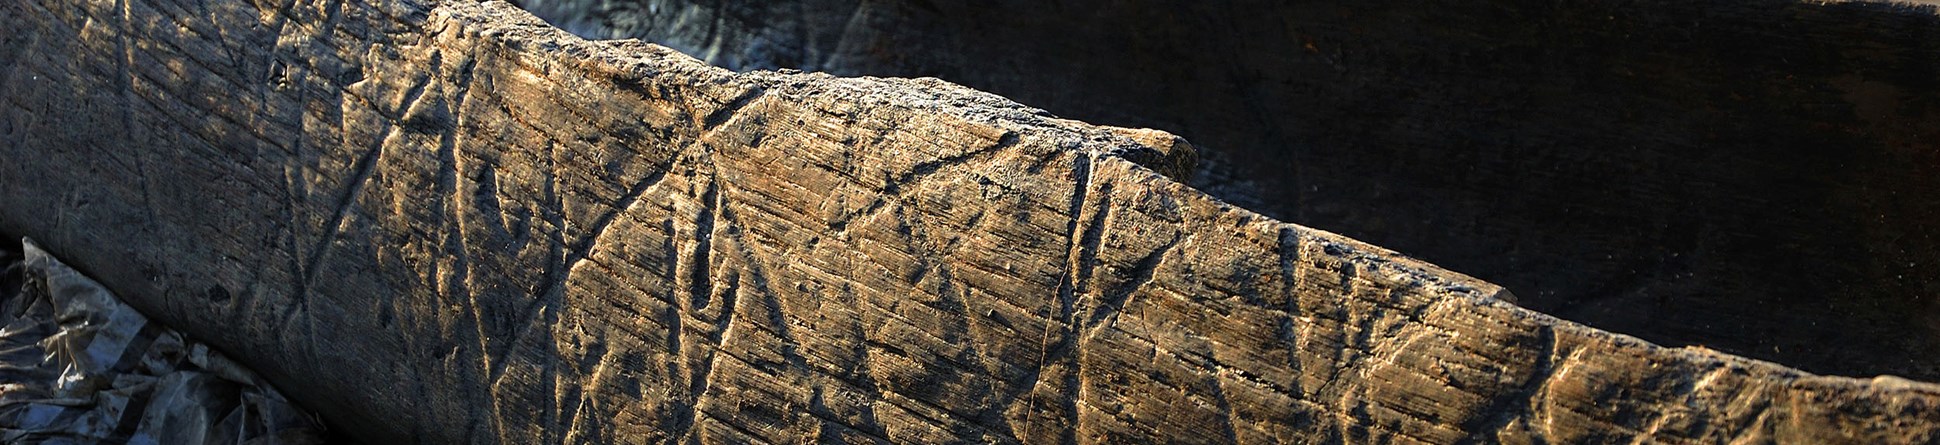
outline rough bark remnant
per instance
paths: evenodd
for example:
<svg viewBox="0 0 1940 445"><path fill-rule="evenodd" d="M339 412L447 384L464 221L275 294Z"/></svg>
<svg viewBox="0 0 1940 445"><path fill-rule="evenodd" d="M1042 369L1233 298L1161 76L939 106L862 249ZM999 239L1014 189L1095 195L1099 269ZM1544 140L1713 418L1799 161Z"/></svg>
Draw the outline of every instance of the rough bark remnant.
<svg viewBox="0 0 1940 445"><path fill-rule="evenodd" d="M1036 110L941 81L726 72L652 44L580 40L504 3L333 0L280 2L27 0L0 5L4 145L0 160L0 229L41 240L151 315L228 351L343 430L375 443L418 442L995 442L1609 442L1622 440L1862 443L1934 441L1940 426L1940 388L1901 380L1824 377L1700 349L1667 349L1531 312L1503 301L1501 288L1333 234L1278 222L1219 202L1133 161L1176 171L1190 151L1164 137L1045 118Z"/></svg>

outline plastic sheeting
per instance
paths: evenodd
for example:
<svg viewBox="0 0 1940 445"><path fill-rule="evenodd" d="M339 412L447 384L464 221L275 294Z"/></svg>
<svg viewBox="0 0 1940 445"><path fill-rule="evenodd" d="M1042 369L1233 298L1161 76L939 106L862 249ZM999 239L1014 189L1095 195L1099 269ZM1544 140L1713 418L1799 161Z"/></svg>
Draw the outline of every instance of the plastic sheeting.
<svg viewBox="0 0 1940 445"><path fill-rule="evenodd" d="M250 444L323 444L323 425L314 415L299 408L254 374L210 348L149 320L91 279L65 265L26 239L20 252L0 252L0 326L0 443Z"/></svg>

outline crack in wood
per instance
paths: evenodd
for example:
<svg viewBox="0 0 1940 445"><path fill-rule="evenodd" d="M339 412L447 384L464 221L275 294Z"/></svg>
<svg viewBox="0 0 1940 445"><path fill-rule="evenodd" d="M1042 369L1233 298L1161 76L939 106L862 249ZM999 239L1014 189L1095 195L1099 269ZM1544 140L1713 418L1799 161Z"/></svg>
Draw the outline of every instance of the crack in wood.
<svg viewBox="0 0 1940 445"><path fill-rule="evenodd" d="M1068 320L1076 285L1075 268L1084 267L1081 260L1083 234L1079 232L1093 174L1094 155L1084 154L1075 154L1071 176L1075 181L1068 214L1070 221L1067 227L1067 232L1070 239L1064 259L1065 263L1052 308L1058 313L1042 316L1045 326L1040 336L1038 355L1035 366L1025 380L1013 384L1013 391L1027 391L1026 416L1024 425L1019 434L1019 440L1031 440L1030 432L1036 419L1037 404L1036 389L1050 357L1050 332L1054 326L1068 327Z"/></svg>
<svg viewBox="0 0 1940 445"><path fill-rule="evenodd" d="M282 202L287 213L235 211L220 218L267 217L270 233L225 234L216 222L158 220L221 249L268 249L272 270L254 276L304 304L262 306L287 313L278 337L252 344L276 374L288 376L338 356L372 353L371 368L319 379L378 377L457 368L452 377L397 389L396 397L460 406L474 417L365 419L379 434L461 441L618 440L608 434L670 434L670 440L797 441L802 439L1014 441L1159 440L1189 429L1199 440L1452 440L1454 423L1482 442L1490 431L1585 413L1585 403L1624 403L1613 434L1696 434L1644 398L1778 398L1809 409L1827 405L1803 391L1885 388L1732 362L1717 369L1697 367L1714 356L1582 338L1594 331L1495 305L1463 278L1326 234L1258 219L1140 170L1104 165L1081 127L1047 122L951 93L949 85L725 73L674 57L652 60L551 32L501 4L447 3L427 27L416 3L271 0L236 8L198 10L143 0L71 7L65 0L56 12L9 4L48 39L89 39L71 48L36 42L29 50L67 51L75 61L35 61L7 69L10 80L41 72L89 79L128 102L70 112L49 107L63 97L13 86L5 104L124 125L159 139L177 159L146 153L91 161L151 182L197 168L237 177L230 203ZM1637 394L1580 397L1563 392L1572 365L1600 373L1637 372L1651 379ZM1709 439L1798 419L1794 406L1752 404L1702 426ZM599 79L615 70L641 74L646 106L611 100ZM332 324L375 305L389 336L331 331ZM268 90L261 78L279 62L303 78L293 90ZM277 143L290 147L282 170L258 179L253 155L273 157ZM345 405L341 382L304 386L307 396ZM235 45L175 58L202 45L260 43L279 36L275 55ZM713 164L717 148L781 162ZM58 231L90 217L84 209L52 211ZM758 133L777 156L726 145ZM182 284L174 272L230 272L190 264L156 280L165 289ZM349 291L322 287L340 270L362 281ZM428 271L438 279L437 295L408 287ZM244 19L254 8L267 28L203 21ZM321 156L318 141L364 137ZM588 169L582 158L610 156L609 170ZM118 202L143 202L142 195L104 188ZM420 407L378 404L379 417ZM302 165L330 170L308 185ZM541 81L490 83L525 73ZM137 249L139 262L168 252ZM1023 139L1046 146L1007 151ZM1568 432L1530 431L1540 441ZM151 42L135 34L175 32ZM1030 328L1041 330L1033 360ZM1443 364L1467 373L1434 375ZM250 91L212 94L234 84Z"/></svg>

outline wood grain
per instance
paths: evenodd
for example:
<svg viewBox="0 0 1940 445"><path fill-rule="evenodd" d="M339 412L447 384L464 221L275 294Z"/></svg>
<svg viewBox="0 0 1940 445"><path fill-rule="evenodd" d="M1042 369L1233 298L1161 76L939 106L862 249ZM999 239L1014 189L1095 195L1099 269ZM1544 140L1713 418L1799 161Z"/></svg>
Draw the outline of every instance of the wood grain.
<svg viewBox="0 0 1940 445"><path fill-rule="evenodd" d="M0 229L40 240L153 316L231 353L340 428L371 442L623 443L968 442L1442 443L1483 442L1858 443L1933 442L1940 427L1940 387L1897 380L1822 377L1700 349L1667 349L1516 308L1499 287L1330 233L1274 221L1222 203L1166 177L1188 172L1190 151L1118 130L1053 119L999 97L938 81L725 71L648 43L579 40L503 3L331 0L282 3L28 0L0 5L5 37L0 185Z"/></svg>

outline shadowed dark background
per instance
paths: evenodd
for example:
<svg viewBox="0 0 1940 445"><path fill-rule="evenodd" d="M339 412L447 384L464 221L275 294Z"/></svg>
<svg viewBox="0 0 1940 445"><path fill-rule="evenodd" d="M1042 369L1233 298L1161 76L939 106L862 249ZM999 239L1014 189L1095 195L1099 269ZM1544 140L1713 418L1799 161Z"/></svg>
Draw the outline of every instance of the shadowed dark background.
<svg viewBox="0 0 1940 445"><path fill-rule="evenodd" d="M847 75L932 76L994 92L1065 117L1105 124L1150 127L1181 134L1199 145L1207 160L1191 183L1215 196L1274 217L1353 236L1504 285L1533 309L1668 345L1699 345L1830 374L1940 379L1940 279L1940 118L1940 24L1931 5L1865 2L1671 1L1142 2L1095 0L956 2L841 0L761 2L526 0L523 6L563 27L593 38L642 37L734 69L797 68Z"/></svg>

